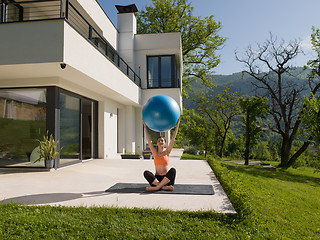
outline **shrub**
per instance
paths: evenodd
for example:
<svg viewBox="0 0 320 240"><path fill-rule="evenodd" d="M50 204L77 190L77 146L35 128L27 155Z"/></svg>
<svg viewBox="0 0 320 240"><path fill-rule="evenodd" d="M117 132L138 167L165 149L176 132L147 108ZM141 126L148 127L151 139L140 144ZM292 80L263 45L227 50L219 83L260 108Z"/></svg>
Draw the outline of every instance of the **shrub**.
<svg viewBox="0 0 320 240"><path fill-rule="evenodd" d="M252 212L250 204L249 205L250 200L249 195L245 189L245 188L241 183L235 176L236 175L231 174L229 170L221 164L221 160L217 160L211 157L211 158L207 159L209 164L216 176L232 203L234 207L237 212L237 216L241 218L246 217Z"/></svg>
<svg viewBox="0 0 320 240"><path fill-rule="evenodd" d="M189 146L185 148L184 152L190 154L197 155L198 151L198 148L195 146Z"/></svg>
<svg viewBox="0 0 320 240"><path fill-rule="evenodd" d="M267 161L272 161L274 160L271 154L269 149L268 144L267 142L259 142L255 148L252 152L252 156L255 160L256 159Z"/></svg>

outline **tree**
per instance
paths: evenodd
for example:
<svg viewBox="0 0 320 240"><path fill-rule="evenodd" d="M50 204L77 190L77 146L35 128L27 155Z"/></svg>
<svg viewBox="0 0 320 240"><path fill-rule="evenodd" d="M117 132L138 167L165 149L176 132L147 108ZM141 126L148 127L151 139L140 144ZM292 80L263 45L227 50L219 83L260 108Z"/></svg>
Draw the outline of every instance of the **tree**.
<svg viewBox="0 0 320 240"><path fill-rule="evenodd" d="M249 165L249 158L250 150L257 142L261 135L262 129L259 125L259 119L265 119L266 115L268 111L267 99L265 98L252 96L252 97L247 96L239 97L239 104L244 115L242 118L243 125L245 129L245 155L244 153L245 161L245 165Z"/></svg>
<svg viewBox="0 0 320 240"><path fill-rule="evenodd" d="M195 113L194 109L189 110L185 109L184 108L184 113L182 117L180 131L178 131L182 134L184 138L189 140L188 144L196 147L204 152L205 156L206 156L209 151L211 150L211 145L212 147L214 142L213 133L214 129L213 129L211 125L212 125L208 120L197 113Z"/></svg>
<svg viewBox="0 0 320 240"><path fill-rule="evenodd" d="M203 18L192 15L193 8L188 2L188 0L152 0L154 6L146 6L145 9L140 11L137 16L137 33L156 33L177 32L181 32L182 42L182 50L184 66L184 71L183 86L187 88L194 77L201 79L203 83L208 84L211 83L205 79L220 62L220 56L215 53L223 44L225 39L219 36L218 32L221 28L221 23L214 20L214 16L212 15Z"/></svg>
<svg viewBox="0 0 320 240"><path fill-rule="evenodd" d="M318 147L320 144L320 97L318 96L314 96L313 92L309 97L305 97L304 104L303 114L301 114L300 119L303 123L305 128L310 133L317 145Z"/></svg>
<svg viewBox="0 0 320 240"><path fill-rule="evenodd" d="M283 40L280 42L270 34L270 38L262 45L258 44L257 49L248 47L243 57L239 57L236 52L236 59L245 64L246 68L244 72L249 74L254 79L253 83L259 95L269 98L268 103L273 120L273 124L269 124L269 128L281 136L281 161L280 166L285 167L291 166L302 153L306 150L310 143L310 137L306 136L306 140L300 149L292 153L292 144L299 136L299 129L301 121L299 115L303 107L303 94L309 91L316 91L315 87L305 81L303 83L296 81L294 74L295 68L291 66L291 62L301 53L300 47L300 43L296 41L292 41L286 44Z"/></svg>
<svg viewBox="0 0 320 240"><path fill-rule="evenodd" d="M231 92L229 88L226 88L225 90L215 95L212 91L208 91L200 93L197 99L193 100L197 103L197 109L199 113L208 118L212 123L216 131L220 141L221 141L219 153L218 155L222 158L225 145L226 138L231 126L231 124L235 117L240 114L240 111L238 103L238 94Z"/></svg>

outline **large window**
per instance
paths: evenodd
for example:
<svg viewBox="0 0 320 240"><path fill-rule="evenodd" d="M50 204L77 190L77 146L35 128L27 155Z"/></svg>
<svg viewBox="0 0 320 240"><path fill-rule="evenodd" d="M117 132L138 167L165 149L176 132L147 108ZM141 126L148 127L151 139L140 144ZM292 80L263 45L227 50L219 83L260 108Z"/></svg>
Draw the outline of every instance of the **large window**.
<svg viewBox="0 0 320 240"><path fill-rule="evenodd" d="M56 139L62 149L55 163L55 167L59 167L78 162L85 159L97 158L98 148L97 139L98 131L97 127L98 111L98 103L95 101L62 89L57 87L36 87L32 88L0 89L0 167L46 167L43 160L35 162L39 157L39 144L38 140L41 140L47 131L54 133Z"/></svg>
<svg viewBox="0 0 320 240"><path fill-rule="evenodd" d="M179 87L176 70L175 58L173 54L168 56L148 56L147 59L147 72L148 84L148 88L168 88Z"/></svg>
<svg viewBox="0 0 320 240"><path fill-rule="evenodd" d="M25 88L23 89L0 89L0 166L13 167L25 167L44 166L44 161L35 163L38 155L36 147L38 146L37 139L41 139L46 132L46 113L47 109L46 102L46 89L42 88Z"/></svg>

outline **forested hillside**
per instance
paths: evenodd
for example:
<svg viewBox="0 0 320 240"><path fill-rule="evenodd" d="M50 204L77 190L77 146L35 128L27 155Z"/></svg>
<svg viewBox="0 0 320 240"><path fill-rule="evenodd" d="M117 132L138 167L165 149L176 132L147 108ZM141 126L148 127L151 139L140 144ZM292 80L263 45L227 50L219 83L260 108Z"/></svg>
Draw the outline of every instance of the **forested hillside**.
<svg viewBox="0 0 320 240"><path fill-rule="evenodd" d="M254 96L255 94L255 88L253 84L251 84L255 82L253 78L245 73L240 72L229 75L214 75L207 77L216 87L212 90L217 93L222 91L227 85L232 91L237 92L241 95L245 95ZM191 84L191 89L187 90L189 97L183 99L183 107L187 109L195 109L195 106L192 100L197 94L199 92L207 90L207 88L203 85L202 85L200 81L193 81ZM296 81L303 83L305 82L308 74L307 70L303 71L303 67L298 67L285 76L287 78L295 82ZM306 92L307 94L307 89Z"/></svg>

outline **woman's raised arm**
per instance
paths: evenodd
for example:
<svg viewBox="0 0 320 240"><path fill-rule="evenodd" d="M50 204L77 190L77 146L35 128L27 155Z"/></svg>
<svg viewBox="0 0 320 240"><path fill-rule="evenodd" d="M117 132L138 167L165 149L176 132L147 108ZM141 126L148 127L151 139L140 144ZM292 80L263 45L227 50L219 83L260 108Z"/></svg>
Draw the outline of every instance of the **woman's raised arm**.
<svg viewBox="0 0 320 240"><path fill-rule="evenodd" d="M171 153L174 143L178 130L181 118L181 116L178 121L174 132L171 139L167 149L166 150L166 154L169 155Z"/></svg>
<svg viewBox="0 0 320 240"><path fill-rule="evenodd" d="M143 122L145 132L149 147L154 157L156 153L156 151L157 151L155 147L154 147L149 135L147 128L145 123Z"/></svg>

